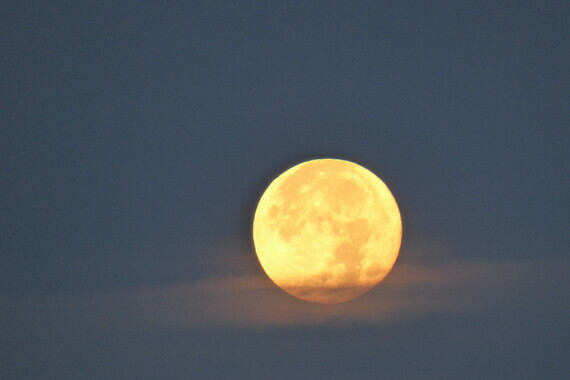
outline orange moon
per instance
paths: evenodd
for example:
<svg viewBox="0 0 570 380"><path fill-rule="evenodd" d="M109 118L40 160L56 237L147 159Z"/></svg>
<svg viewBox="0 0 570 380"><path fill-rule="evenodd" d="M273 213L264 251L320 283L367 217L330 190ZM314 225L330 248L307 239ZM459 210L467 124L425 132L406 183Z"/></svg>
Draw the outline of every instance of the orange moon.
<svg viewBox="0 0 570 380"><path fill-rule="evenodd" d="M336 159L318 159L301 163L287 170L272 182L261 197L255 213L253 225L253 238L256 252L262 267L274 283L286 292L300 299L312 302L332 304L348 301L360 296L382 281L392 268L400 250L402 231L401 215L394 197L383 181L364 167L348 161Z"/></svg>

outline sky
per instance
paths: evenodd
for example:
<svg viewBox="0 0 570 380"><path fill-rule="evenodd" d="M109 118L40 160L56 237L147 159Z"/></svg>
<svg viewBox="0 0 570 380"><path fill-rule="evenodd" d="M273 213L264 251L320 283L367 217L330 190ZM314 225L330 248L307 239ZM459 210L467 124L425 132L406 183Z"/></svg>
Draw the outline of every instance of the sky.
<svg viewBox="0 0 570 380"><path fill-rule="evenodd" d="M570 370L570 276L570 149L570 4L566 1L469 2L465 1L214 1L65 1L7 1L0 5L0 372L2 379L318 379L565 378ZM293 165L314 158L340 158L359 163L382 178L397 199L403 218L403 241L398 261L385 281L359 299L338 305L317 305L295 299L275 287L258 264L250 234L256 202L273 178Z"/></svg>

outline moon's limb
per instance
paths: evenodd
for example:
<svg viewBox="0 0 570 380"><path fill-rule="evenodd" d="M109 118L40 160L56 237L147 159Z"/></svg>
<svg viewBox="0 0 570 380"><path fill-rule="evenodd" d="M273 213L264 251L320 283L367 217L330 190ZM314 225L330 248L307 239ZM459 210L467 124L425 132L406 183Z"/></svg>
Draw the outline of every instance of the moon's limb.
<svg viewBox="0 0 570 380"><path fill-rule="evenodd" d="M260 199L254 218L253 233L255 247L260 263L269 277L282 289L294 296L307 301L326 303L337 303L347 301L362 295L382 280L394 265L400 248L402 231L401 216L395 200L388 188L377 176L361 166L347 161L334 159L319 159L302 163L286 171L273 181Z"/></svg>

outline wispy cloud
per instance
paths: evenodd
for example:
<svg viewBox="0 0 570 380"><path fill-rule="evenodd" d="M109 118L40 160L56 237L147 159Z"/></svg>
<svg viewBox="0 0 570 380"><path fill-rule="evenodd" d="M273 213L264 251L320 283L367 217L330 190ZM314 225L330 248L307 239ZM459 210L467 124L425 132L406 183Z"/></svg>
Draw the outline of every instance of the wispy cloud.
<svg viewBox="0 0 570 380"><path fill-rule="evenodd" d="M352 323L389 323L394 320L409 319L440 313L465 311L488 308L515 302L523 304L528 297L537 297L568 282L566 278L570 268L570 262L561 260L490 263L454 262L431 266L404 263L397 265L385 281L363 297L347 303L332 305L313 304L293 298L280 290L268 279L260 274L209 279L201 282L166 286L156 289L143 288L85 296L63 297L41 297L5 302L2 309L11 311L2 315L2 323L17 327L51 325L61 328L106 328L133 329L151 327L180 327L184 328L227 327L262 328Z"/></svg>

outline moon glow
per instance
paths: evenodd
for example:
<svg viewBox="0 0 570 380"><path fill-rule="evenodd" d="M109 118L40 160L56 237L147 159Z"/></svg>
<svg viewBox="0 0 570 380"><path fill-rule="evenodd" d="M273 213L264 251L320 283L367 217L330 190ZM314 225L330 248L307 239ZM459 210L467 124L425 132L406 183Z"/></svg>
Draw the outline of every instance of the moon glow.
<svg viewBox="0 0 570 380"><path fill-rule="evenodd" d="M253 225L253 238L256 252L262 267L274 283L286 292L298 298L313 302L332 304L348 301L360 296L383 280L395 263L401 245L402 223L397 203L387 186L373 173L361 166L348 161L335 159L319 159L305 162L288 169L272 182L261 197L255 213Z"/></svg>

